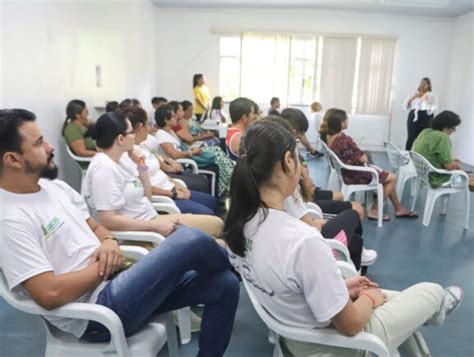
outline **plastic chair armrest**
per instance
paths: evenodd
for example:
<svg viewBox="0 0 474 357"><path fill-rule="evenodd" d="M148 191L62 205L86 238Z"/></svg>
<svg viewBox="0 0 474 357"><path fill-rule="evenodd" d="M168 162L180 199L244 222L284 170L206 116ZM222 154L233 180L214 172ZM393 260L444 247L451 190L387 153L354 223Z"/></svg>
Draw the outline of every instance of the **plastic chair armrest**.
<svg viewBox="0 0 474 357"><path fill-rule="evenodd" d="M198 167L195 161L194 161L190 159L177 159L176 162L181 164L184 165L189 166L192 168L192 172L196 174L198 173Z"/></svg>
<svg viewBox="0 0 474 357"><path fill-rule="evenodd" d="M120 240L127 240L134 241L149 242L159 244L165 240L165 237L160 234L154 232L140 231L112 231L113 236Z"/></svg>

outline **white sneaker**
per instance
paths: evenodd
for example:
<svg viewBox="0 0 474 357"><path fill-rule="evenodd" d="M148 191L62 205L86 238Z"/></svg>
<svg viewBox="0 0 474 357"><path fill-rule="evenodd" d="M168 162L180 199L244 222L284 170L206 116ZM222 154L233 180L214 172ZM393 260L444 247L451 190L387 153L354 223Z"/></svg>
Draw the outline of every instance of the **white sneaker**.
<svg viewBox="0 0 474 357"><path fill-rule="evenodd" d="M362 250L361 259L361 266L369 266L376 262L377 257L377 253L375 250L367 249L366 250L363 246Z"/></svg>
<svg viewBox="0 0 474 357"><path fill-rule="evenodd" d="M447 315L457 309L460 305L462 301L463 297L463 291L460 287L456 286L451 286L445 289L444 288L445 295L444 299L445 313Z"/></svg>

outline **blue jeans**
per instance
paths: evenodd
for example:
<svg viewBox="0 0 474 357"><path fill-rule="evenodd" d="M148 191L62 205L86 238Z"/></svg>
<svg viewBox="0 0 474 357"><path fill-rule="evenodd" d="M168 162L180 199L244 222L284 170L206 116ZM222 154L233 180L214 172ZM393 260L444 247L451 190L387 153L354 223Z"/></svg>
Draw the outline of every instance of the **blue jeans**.
<svg viewBox="0 0 474 357"><path fill-rule="evenodd" d="M192 305L204 304L199 341L199 356L222 356L230 339L239 296L239 280L231 271L226 251L209 236L197 229L181 227L158 246L129 269L121 273L109 282L99 295L96 303L112 309L121 318L126 336L136 333L150 316ZM85 333L81 338L93 342L110 341L110 334L105 327L94 321L90 321Z"/></svg>
<svg viewBox="0 0 474 357"><path fill-rule="evenodd" d="M215 215L215 211L217 204L216 198L209 194L196 191L191 191L190 199L176 199L175 202L178 207L182 213L188 213L208 215Z"/></svg>

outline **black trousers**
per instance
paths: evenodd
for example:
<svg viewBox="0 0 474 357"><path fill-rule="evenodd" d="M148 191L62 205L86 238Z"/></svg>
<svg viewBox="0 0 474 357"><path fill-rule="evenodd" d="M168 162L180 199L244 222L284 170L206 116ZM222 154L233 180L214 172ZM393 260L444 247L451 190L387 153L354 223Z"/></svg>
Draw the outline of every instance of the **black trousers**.
<svg viewBox="0 0 474 357"><path fill-rule="evenodd" d="M426 129L426 128L430 127L432 119L433 119L433 115L428 115L427 111L418 111L418 119L415 123L413 121L415 117L415 110L410 110L407 121L407 127L408 137L406 143L405 150L411 151L414 142L422 130Z"/></svg>
<svg viewBox="0 0 474 357"><path fill-rule="evenodd" d="M184 172L177 174L173 174L167 173L167 175L173 178L179 179L185 182L189 190L197 191L206 193L210 194L211 192L210 183L210 179L203 175L195 174L188 172L184 171Z"/></svg>
<svg viewBox="0 0 474 357"><path fill-rule="evenodd" d="M321 233L326 238L334 238L342 229L345 233L348 240L348 248L352 262L353 262L357 270L359 270L361 265L361 257L363 244L362 233L362 227L359 216L355 210L350 209L344 211L328 221L322 228Z"/></svg>
<svg viewBox="0 0 474 357"><path fill-rule="evenodd" d="M321 209L323 213L330 214L338 214L344 211L352 208L351 202L347 201L337 201L333 200L333 192L329 190L323 190L317 187L314 194L313 200Z"/></svg>

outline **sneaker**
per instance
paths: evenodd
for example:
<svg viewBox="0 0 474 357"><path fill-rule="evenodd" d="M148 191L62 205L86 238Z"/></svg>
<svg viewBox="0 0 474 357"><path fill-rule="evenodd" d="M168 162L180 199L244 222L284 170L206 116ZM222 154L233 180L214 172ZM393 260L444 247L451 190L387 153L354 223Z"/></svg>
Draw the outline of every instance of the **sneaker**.
<svg viewBox="0 0 474 357"><path fill-rule="evenodd" d="M367 249L366 250L363 246L362 250L361 259L361 266L369 266L376 262L377 257L377 253L375 250Z"/></svg>
<svg viewBox="0 0 474 357"><path fill-rule="evenodd" d="M444 288L445 295L444 300L445 312L446 316L455 310L459 307L462 301L463 297L463 291L460 287L456 286L451 286L445 289Z"/></svg>

